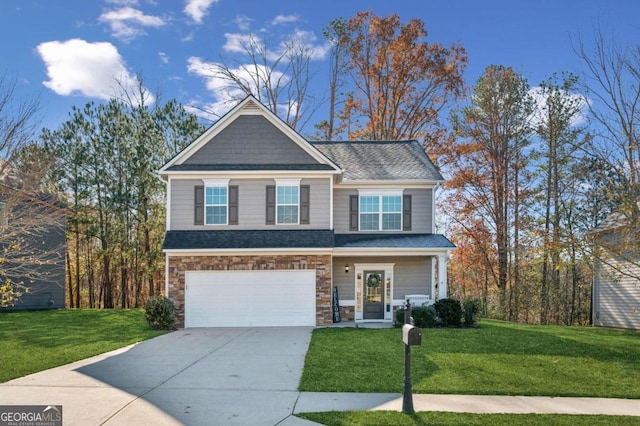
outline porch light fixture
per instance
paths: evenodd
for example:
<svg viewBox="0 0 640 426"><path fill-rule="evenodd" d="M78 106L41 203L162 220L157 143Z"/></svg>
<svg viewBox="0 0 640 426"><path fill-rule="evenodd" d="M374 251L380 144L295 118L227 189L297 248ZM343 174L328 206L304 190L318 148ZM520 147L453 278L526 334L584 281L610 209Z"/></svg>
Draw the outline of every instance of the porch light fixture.
<svg viewBox="0 0 640 426"><path fill-rule="evenodd" d="M347 263L345 266L345 273L349 273L349 266Z"/></svg>
<svg viewBox="0 0 640 426"><path fill-rule="evenodd" d="M179 271L177 267L175 267L173 273L174 271L174 275L177 275L175 276L179 275Z"/></svg>

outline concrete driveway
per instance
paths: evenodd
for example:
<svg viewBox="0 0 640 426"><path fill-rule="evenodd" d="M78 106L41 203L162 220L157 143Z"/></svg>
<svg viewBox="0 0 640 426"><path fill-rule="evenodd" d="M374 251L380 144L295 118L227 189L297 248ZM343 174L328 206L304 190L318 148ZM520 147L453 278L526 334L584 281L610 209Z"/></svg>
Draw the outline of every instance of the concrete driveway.
<svg viewBox="0 0 640 426"><path fill-rule="evenodd" d="M181 330L109 353L0 384L0 405L62 405L64 425L124 425L139 424L172 425L177 424L200 425L294 425L308 423L290 416L300 394L297 390L311 336L312 327L283 327L246 329L234 328Z"/></svg>

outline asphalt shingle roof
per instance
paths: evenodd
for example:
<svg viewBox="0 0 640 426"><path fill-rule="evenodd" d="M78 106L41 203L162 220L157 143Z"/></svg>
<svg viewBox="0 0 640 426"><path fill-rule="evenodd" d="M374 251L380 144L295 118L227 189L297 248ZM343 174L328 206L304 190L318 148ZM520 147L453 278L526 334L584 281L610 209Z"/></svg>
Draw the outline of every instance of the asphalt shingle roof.
<svg viewBox="0 0 640 426"><path fill-rule="evenodd" d="M344 170L343 181L378 180L386 181L401 180L433 180L440 181L444 180L442 176L417 141L381 142L312 142L311 144L323 154Z"/></svg>
<svg viewBox="0 0 640 426"><path fill-rule="evenodd" d="M338 248L441 248L452 249L457 247L444 236L440 234L335 234L335 247Z"/></svg>
<svg viewBox="0 0 640 426"><path fill-rule="evenodd" d="M166 232L163 249L215 249L274 248L332 248L334 244L334 234L332 230L246 230L242 231L234 230L187 230L181 231L175 230Z"/></svg>
<svg viewBox="0 0 640 426"><path fill-rule="evenodd" d="M441 234L336 234L331 230L191 230L177 231L166 231L163 249L251 249L284 248L426 248L455 248L454 244Z"/></svg>

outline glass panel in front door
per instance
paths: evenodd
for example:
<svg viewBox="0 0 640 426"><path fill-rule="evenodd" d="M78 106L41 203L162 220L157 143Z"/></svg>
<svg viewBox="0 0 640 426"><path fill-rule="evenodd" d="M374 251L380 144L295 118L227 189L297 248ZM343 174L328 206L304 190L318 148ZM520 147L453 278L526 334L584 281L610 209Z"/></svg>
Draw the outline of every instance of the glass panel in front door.
<svg viewBox="0 0 640 426"><path fill-rule="evenodd" d="M364 314L363 319L383 319L384 317L383 305L384 285L384 271L365 271L364 294Z"/></svg>

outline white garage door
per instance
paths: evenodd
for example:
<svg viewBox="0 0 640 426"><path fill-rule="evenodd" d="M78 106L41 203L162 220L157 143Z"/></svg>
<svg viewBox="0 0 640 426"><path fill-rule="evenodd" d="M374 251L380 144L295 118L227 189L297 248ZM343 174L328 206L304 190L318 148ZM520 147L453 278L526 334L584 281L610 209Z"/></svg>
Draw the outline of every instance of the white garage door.
<svg viewBox="0 0 640 426"><path fill-rule="evenodd" d="M316 274L315 270L276 270L274 271L187 271L185 277L186 282L185 301L185 327L245 327L268 326L316 326L316 297L315 288Z"/></svg>

